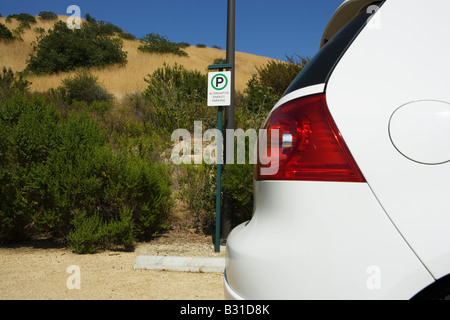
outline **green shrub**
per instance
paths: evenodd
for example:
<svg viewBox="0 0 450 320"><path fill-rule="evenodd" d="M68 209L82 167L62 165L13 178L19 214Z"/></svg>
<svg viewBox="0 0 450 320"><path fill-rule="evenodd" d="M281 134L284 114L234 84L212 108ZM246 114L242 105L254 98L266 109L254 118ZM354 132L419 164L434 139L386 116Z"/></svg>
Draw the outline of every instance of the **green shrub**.
<svg viewBox="0 0 450 320"><path fill-rule="evenodd" d="M58 19L58 15L53 12L49 11L41 11L39 14L40 19L45 20L54 20Z"/></svg>
<svg viewBox="0 0 450 320"><path fill-rule="evenodd" d="M216 166L212 165L202 164L200 165L181 165L180 168L181 172L179 182L179 195L181 200L186 204L187 208L191 214L189 224L198 230L204 232L210 232L214 229L215 223L216 193Z"/></svg>
<svg viewBox="0 0 450 320"><path fill-rule="evenodd" d="M3 67L2 72L0 75L0 103L6 99L11 98L14 93L18 92L24 94L29 88L31 82L23 79L23 75L20 73L15 73L9 68Z"/></svg>
<svg viewBox="0 0 450 320"><path fill-rule="evenodd" d="M113 99L113 95L107 92L107 90L98 84L98 77L93 76L92 74L85 70L81 70L72 78L67 78L62 81L63 85L66 90L68 102L71 103L74 101L84 101L91 105L95 101L110 101Z"/></svg>
<svg viewBox="0 0 450 320"><path fill-rule="evenodd" d="M81 67L103 67L107 65L126 62L127 53L122 50L123 45L122 40L99 34L91 28L90 23L84 22L80 29L76 29L72 30L67 27L66 23L59 21L54 24L54 28L49 31L47 35L39 37L37 44L34 48L35 52L27 62L27 70L36 73L56 73L62 71L71 71Z"/></svg>
<svg viewBox="0 0 450 320"><path fill-rule="evenodd" d="M34 28L34 31L39 34L42 35L46 32L45 28L41 27L38 27Z"/></svg>
<svg viewBox="0 0 450 320"><path fill-rule="evenodd" d="M206 45L204 44L200 44L200 43L195 46L198 48L206 48Z"/></svg>
<svg viewBox="0 0 450 320"><path fill-rule="evenodd" d="M123 246L125 250L132 250L135 240L134 236L134 232L133 211L129 208L125 206L121 208L119 214L119 218L110 221L101 225L99 232L101 236L102 243L102 247L106 249L110 249L114 246Z"/></svg>
<svg viewBox="0 0 450 320"><path fill-rule="evenodd" d="M129 153L125 150L113 150L104 131L100 127L98 122L91 119L85 112L68 114L67 118L63 117L57 108L50 104L41 95L34 95L31 99L17 94L0 105L0 242L19 240L40 232L49 232L60 237L67 237L68 243L79 248L75 251L85 252L105 248L111 245L120 245L129 249L135 239L148 239L167 227L167 216L172 204L169 174L165 166L151 162L137 154ZM76 212L85 215L86 219L73 220Z"/></svg>
<svg viewBox="0 0 450 320"><path fill-rule="evenodd" d="M298 57L297 61L294 57L287 57L287 62L277 61L270 61L264 67L257 68L258 73L253 75L251 79L247 82L247 87L244 91L246 95L244 107L247 116L258 123L258 125L262 124L261 116L265 117L275 104L281 97L290 84L300 72L308 62L309 58Z"/></svg>
<svg viewBox="0 0 450 320"><path fill-rule="evenodd" d="M224 58L215 58L213 62L213 65L224 64L228 63L226 62L228 61Z"/></svg>
<svg viewBox="0 0 450 320"><path fill-rule="evenodd" d="M178 45L180 48L185 48L190 47L190 44L186 42L179 42Z"/></svg>
<svg viewBox="0 0 450 320"><path fill-rule="evenodd" d="M96 36L112 36L118 33L118 34L123 33L123 30L119 27L109 22L101 21L97 22L94 18L86 23L85 28Z"/></svg>
<svg viewBox="0 0 450 320"><path fill-rule="evenodd" d="M233 212L232 221L233 225L235 226L250 219L253 211L253 165L247 163L245 164L235 164L226 166L226 174L223 175L222 185L231 199L231 212Z"/></svg>
<svg viewBox="0 0 450 320"><path fill-rule="evenodd" d="M167 227L167 217L172 205L170 182L168 171L164 165L150 162L138 157L132 157L120 164L113 173L111 171L111 183L106 193L107 199L113 201L117 198L118 203L127 205L134 213L134 223L135 233L138 239L148 239L158 234L162 228Z"/></svg>
<svg viewBox="0 0 450 320"><path fill-rule="evenodd" d="M55 131L59 118L55 109L46 107L42 100L30 101L21 95L17 94L0 105L0 123L3 149L0 164L1 179L0 190L0 242L24 239L28 231L26 227L32 225L32 216L38 208L38 190L36 190L36 176L40 175L40 170L47 159L51 151L55 146Z"/></svg>
<svg viewBox="0 0 450 320"><path fill-rule="evenodd" d="M120 218L105 222L96 211L92 216L80 211L76 213L72 222L74 228L67 237L68 243L68 247L78 254L91 254L96 252L100 249L111 249L115 246L123 246L125 250L129 250L133 247L135 240L133 234L133 230L132 211L125 207L120 210Z"/></svg>
<svg viewBox="0 0 450 320"><path fill-rule="evenodd" d="M136 40L136 38L133 34L125 32L122 32L118 34L120 38L127 40Z"/></svg>
<svg viewBox="0 0 450 320"><path fill-rule="evenodd" d="M72 249L75 252L81 254L91 254L96 252L99 248L99 243L101 239L101 234L99 233L99 229L101 226L101 220L99 215L95 214L91 216L87 216L85 212L77 212L74 217L73 222L74 230L70 233L67 238L68 242L68 247Z"/></svg>
<svg viewBox="0 0 450 320"><path fill-rule="evenodd" d="M17 21L29 23L37 23L37 22L34 16L31 15L26 13L22 13L18 14L13 14L8 16L9 19L15 18Z"/></svg>
<svg viewBox="0 0 450 320"><path fill-rule="evenodd" d="M179 56L188 56L188 54L180 49L181 48L180 44L174 43L169 41L169 40L166 36L162 36L156 33L150 33L145 36L141 39L142 45L138 47L138 51L139 50L143 52L158 53L172 53Z"/></svg>
<svg viewBox="0 0 450 320"><path fill-rule="evenodd" d="M258 72L258 76L259 84L264 87L271 87L276 95L281 97L290 84L311 59L307 58L304 58L300 56L296 55L297 59L294 56L290 57L287 56L287 62L277 61L271 61L261 68L257 68Z"/></svg>
<svg viewBox="0 0 450 320"><path fill-rule="evenodd" d="M14 39L12 32L7 28L4 24L0 23L0 39L5 39L10 40Z"/></svg>
<svg viewBox="0 0 450 320"><path fill-rule="evenodd" d="M23 31L25 29L30 29L31 27L30 23L27 21L21 21L19 25L18 29Z"/></svg>
<svg viewBox="0 0 450 320"><path fill-rule="evenodd" d="M194 121L203 121L205 126L209 126L215 117L212 108L205 107L204 101L207 94L207 76L197 71L190 71L176 64L173 66L164 65L164 67L156 70L144 80L149 84L143 94L149 101L151 106L150 115L150 119L157 130L163 130L171 134L175 130L179 128L184 128L189 130L193 129Z"/></svg>

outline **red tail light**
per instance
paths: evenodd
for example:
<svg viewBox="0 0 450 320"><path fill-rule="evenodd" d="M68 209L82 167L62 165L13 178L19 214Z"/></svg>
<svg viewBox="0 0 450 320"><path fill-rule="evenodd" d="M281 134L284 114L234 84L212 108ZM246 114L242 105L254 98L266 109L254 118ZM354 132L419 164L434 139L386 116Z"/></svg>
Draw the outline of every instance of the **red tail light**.
<svg viewBox="0 0 450 320"><path fill-rule="evenodd" d="M328 110L325 95L321 94L298 99L289 102L275 110L268 119L263 129L267 129L267 142L262 145L258 145L258 162L255 168L255 180L294 180L319 181L366 182L341 136Z"/></svg>

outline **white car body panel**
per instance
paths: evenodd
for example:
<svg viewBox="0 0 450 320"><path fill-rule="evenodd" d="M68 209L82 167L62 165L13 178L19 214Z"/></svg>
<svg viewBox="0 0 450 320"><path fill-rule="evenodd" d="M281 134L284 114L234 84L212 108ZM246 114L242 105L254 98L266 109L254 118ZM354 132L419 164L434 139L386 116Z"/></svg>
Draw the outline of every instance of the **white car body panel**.
<svg viewBox="0 0 450 320"><path fill-rule="evenodd" d="M229 288L228 296L238 296L245 299L408 299L434 280L400 235L378 203L368 185L364 183L352 183L265 181L255 183L256 187L255 211L253 219L247 224L243 224L234 229L228 238L227 245L226 277ZM379 288L375 283L379 279Z"/></svg>
<svg viewBox="0 0 450 320"><path fill-rule="evenodd" d="M381 28L365 28L350 47L335 69L327 85L327 102L331 113L357 163L374 193L387 213L406 240L436 279L450 273L450 164L426 165L407 158L398 151L392 142L389 133L390 119L398 108L414 101L430 100L450 103L450 66L448 41L443 41L441 30L450 30L450 2L441 0L419 1L396 0L386 2L377 13ZM423 138L431 134L425 130L429 125L418 126L416 135L410 137L410 143L419 145L427 142ZM428 144L441 143L431 148L448 150L450 137L441 136L437 141L428 140ZM449 130L440 125L440 132L445 135ZM403 130L412 130L404 123Z"/></svg>
<svg viewBox="0 0 450 320"><path fill-rule="evenodd" d="M325 92L329 110L346 144L368 183L285 181L255 181L254 214L252 220L235 228L228 237L225 282L226 297L230 299L410 299L426 287L450 273L450 175L448 125L450 96L449 81L450 75L449 46L445 36L450 27L450 2L439 0L419 1L387 0L342 56L326 84L319 84L290 92L279 101L274 109L287 102L308 95ZM332 18L321 40L328 39L372 1L362 0L352 0L344 2ZM414 125L407 117L421 125L414 132ZM430 124L440 116L441 121L435 125Z"/></svg>

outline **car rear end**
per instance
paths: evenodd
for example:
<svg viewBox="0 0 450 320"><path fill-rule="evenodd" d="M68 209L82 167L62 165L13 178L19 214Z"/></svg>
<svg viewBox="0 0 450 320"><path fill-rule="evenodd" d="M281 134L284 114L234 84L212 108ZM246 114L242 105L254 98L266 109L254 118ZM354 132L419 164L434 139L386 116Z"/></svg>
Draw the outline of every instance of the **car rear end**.
<svg viewBox="0 0 450 320"><path fill-rule="evenodd" d="M441 85L428 82L426 89L408 74L412 58L401 60L401 55L420 45L411 43L411 32L422 30L417 40L430 38L424 30L427 23L424 13L444 18L449 6L437 0L430 2L397 0L378 2L363 0L351 0L343 3L332 18L321 41L322 48L294 81L269 115L264 126L267 133L267 141L260 142L258 163L255 167L255 188L254 214L251 220L235 228L228 237L225 279L226 297L233 299L408 299L447 273L450 265L448 215L444 214L450 207L442 191L436 195L423 190L433 185L432 178L450 173L449 166L428 166L412 161L399 152L390 135L390 120L397 109L411 101L422 98L450 101L447 90ZM419 192L434 200L432 215L437 219L433 222L413 209L411 203L423 209L424 205ZM439 186L430 188L450 191L449 184L440 177ZM418 171L428 185L407 177ZM414 74L426 76L428 71L416 61L419 70ZM449 30L448 19L438 22ZM412 20L420 16L422 20L415 26ZM434 64L429 64L435 73L440 69ZM440 220L446 227L435 227ZM447 63L440 66L450 72ZM434 53L442 59L445 53ZM412 210L413 222L407 216ZM438 250L428 250L437 244ZM433 238L424 240L429 234Z"/></svg>

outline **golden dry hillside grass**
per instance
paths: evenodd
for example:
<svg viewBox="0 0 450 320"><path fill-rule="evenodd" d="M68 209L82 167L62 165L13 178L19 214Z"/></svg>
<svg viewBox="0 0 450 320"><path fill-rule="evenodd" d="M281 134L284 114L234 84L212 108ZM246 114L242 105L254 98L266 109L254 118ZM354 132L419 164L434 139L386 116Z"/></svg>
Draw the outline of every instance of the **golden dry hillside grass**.
<svg viewBox="0 0 450 320"><path fill-rule="evenodd" d="M189 57L181 57L171 54L157 54L138 52L139 40L124 40L124 49L128 54L126 66L115 65L100 69L91 69L92 73L97 76L104 87L119 99L128 93L139 92L146 88L146 83L143 79L165 63L169 65L178 64L189 70L197 70L206 74L208 65L212 64L215 58L225 58L226 52L220 49L191 47L182 49L188 53ZM51 29L55 21L42 21L36 16L37 24L32 24L30 29L26 29L21 36L23 41L17 40L5 42L0 40L0 67L11 67L13 71L21 71L25 69L27 60L33 52L32 44L40 34L34 29L38 28ZM243 91L252 75L257 72L257 68L267 63L272 59L246 53L236 52L236 90ZM71 75L70 73L60 73L55 75L37 76L30 76L26 78L32 82L31 90L41 92L46 91L50 88L55 88L61 85L61 81ZM14 18L9 22L3 17L0 21L12 31L18 28L19 24ZM67 17L59 15L59 20L66 21Z"/></svg>

